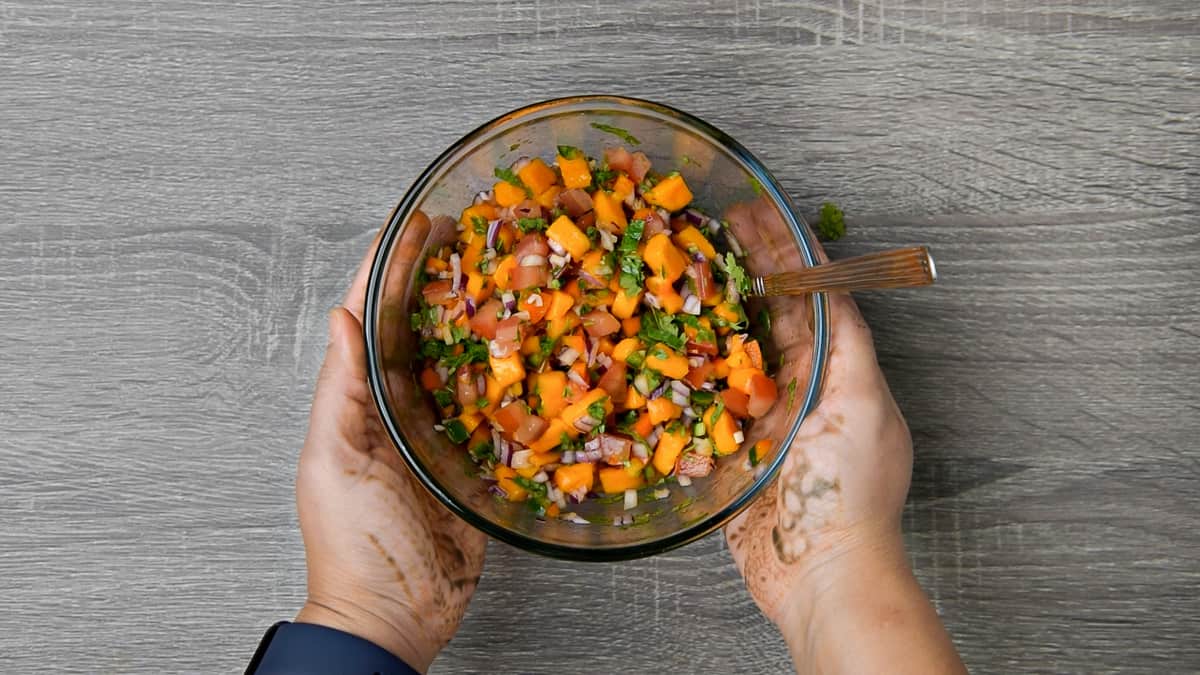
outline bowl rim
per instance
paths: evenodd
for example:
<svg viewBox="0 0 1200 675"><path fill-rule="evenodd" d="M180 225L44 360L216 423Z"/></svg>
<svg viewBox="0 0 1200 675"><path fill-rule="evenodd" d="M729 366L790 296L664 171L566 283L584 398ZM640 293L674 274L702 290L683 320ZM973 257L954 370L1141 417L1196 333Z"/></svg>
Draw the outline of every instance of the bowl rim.
<svg viewBox="0 0 1200 675"><path fill-rule="evenodd" d="M724 508L655 540L608 546L579 546L543 541L491 522L442 488L433 472L427 470L408 444L387 401L377 341L376 325L386 263L393 244L407 221L418 196L422 194L435 173L460 149L497 127L549 108L588 103L648 110L671 117L712 137L751 171L783 215L808 267L817 263L809 229L782 187L759 159L730 136L698 117L670 106L643 99L614 95L582 95L549 99L523 106L489 120L455 141L421 172L391 213L372 263L366 292L363 327L370 389L382 422L396 448L421 485L454 514L492 538L521 549L552 558L591 562L605 562L636 559L669 551L705 537L740 514L777 475L802 424L817 403L825 372L829 343L828 299L825 293L814 294L813 356L809 380L797 415L774 458L752 485Z"/></svg>

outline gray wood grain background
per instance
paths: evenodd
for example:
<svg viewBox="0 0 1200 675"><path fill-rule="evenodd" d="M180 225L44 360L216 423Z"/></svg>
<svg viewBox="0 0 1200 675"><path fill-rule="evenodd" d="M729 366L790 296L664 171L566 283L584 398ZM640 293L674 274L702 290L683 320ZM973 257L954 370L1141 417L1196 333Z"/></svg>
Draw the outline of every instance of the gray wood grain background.
<svg viewBox="0 0 1200 675"><path fill-rule="evenodd" d="M1007 0L615 2L134 2L51 3L0 0L0 672L231 672L241 670L267 624L293 614L303 597L304 568L291 487L326 319L377 226L421 168L461 133L501 111L552 95L609 91L663 100L715 122L762 156L805 210L835 198L849 213L849 237L831 248L835 257L920 241L933 247L944 281L932 290L862 296L884 367L914 432L917 459L906 525L912 560L968 663L978 672L1162 672L1200 669L1200 161L1200 7L1192 0L1137 2ZM477 672L499 662L521 672L788 672L786 649L745 593L720 536L661 557L619 565L582 565L544 560L493 544L482 584L459 635L433 667L439 673Z"/></svg>

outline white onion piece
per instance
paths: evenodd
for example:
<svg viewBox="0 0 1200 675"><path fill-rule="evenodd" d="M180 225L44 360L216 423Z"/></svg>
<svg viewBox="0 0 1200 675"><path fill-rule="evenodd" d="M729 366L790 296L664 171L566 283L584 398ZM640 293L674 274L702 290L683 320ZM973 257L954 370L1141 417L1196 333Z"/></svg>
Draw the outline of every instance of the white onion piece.
<svg viewBox="0 0 1200 675"><path fill-rule="evenodd" d="M590 417L585 415L577 419L574 424L575 428L578 430L586 433L592 431L596 426L599 423ZM597 454L600 454L597 449Z"/></svg>
<svg viewBox="0 0 1200 675"><path fill-rule="evenodd" d="M564 464L571 464L575 463L575 450L567 450L562 454L561 461Z"/></svg>
<svg viewBox="0 0 1200 675"><path fill-rule="evenodd" d="M707 456L711 456L713 450L711 442L708 438L693 438L693 444L694 450L699 454Z"/></svg>
<svg viewBox="0 0 1200 675"><path fill-rule="evenodd" d="M665 488L660 488L654 490L652 494L656 500L660 500L669 497L670 493L669 489Z"/></svg>
<svg viewBox="0 0 1200 675"><path fill-rule="evenodd" d="M512 173L517 173L521 170L532 161L530 158L525 156L522 156L515 161L511 166Z"/></svg>
<svg viewBox="0 0 1200 675"><path fill-rule="evenodd" d="M692 482L691 478L685 475L677 475L676 479L679 485L683 487L691 486Z"/></svg>
<svg viewBox="0 0 1200 675"><path fill-rule="evenodd" d="M493 194L492 190L485 190L477 193L474 198L473 203L476 205L483 202L490 202L493 198Z"/></svg>
<svg viewBox="0 0 1200 675"><path fill-rule="evenodd" d="M445 427L443 425L439 424L433 424L433 429L438 432L442 432L445 431Z"/></svg>
<svg viewBox="0 0 1200 675"><path fill-rule="evenodd" d="M599 229L599 235L601 246L606 250L611 251L615 249L617 241L615 236L604 229Z"/></svg>
<svg viewBox="0 0 1200 675"><path fill-rule="evenodd" d="M476 388L478 395L482 397L486 392L486 381L484 376L481 374L476 377Z"/></svg>
<svg viewBox="0 0 1200 675"><path fill-rule="evenodd" d="M546 257L540 255L532 254L523 257L520 262L520 267L537 267L545 265L547 261Z"/></svg>
<svg viewBox="0 0 1200 675"><path fill-rule="evenodd" d="M530 467L531 465L530 459L533 453L533 450L524 449L513 452L511 456L511 467L515 469L526 468Z"/></svg>
<svg viewBox="0 0 1200 675"><path fill-rule="evenodd" d="M600 365L607 369L611 367L613 362L610 356L601 352L597 353L594 359L595 363Z"/></svg>
<svg viewBox="0 0 1200 675"><path fill-rule="evenodd" d="M547 242L550 249L556 254L562 256L566 254L566 249L558 242L552 238L548 238Z"/></svg>
<svg viewBox="0 0 1200 675"><path fill-rule="evenodd" d="M569 255L551 254L548 259L551 265L556 268L560 268L564 267L569 263L570 259Z"/></svg>
<svg viewBox="0 0 1200 675"><path fill-rule="evenodd" d="M697 316L701 314L701 301L699 297L694 295L691 295L686 298L682 309L686 314Z"/></svg>
<svg viewBox="0 0 1200 675"><path fill-rule="evenodd" d="M580 355L578 351L570 347L566 347L559 353L558 358L559 362L565 367L569 367L578 359Z"/></svg>
<svg viewBox="0 0 1200 675"><path fill-rule="evenodd" d="M456 292L461 289L462 274L461 258L458 253L455 253L450 256L450 261L452 277L452 289Z"/></svg>
<svg viewBox="0 0 1200 675"><path fill-rule="evenodd" d="M647 378L643 373L639 373L635 378L633 384L636 390L644 396L648 395L650 393L650 389Z"/></svg>
<svg viewBox="0 0 1200 675"><path fill-rule="evenodd" d="M589 522L573 512L566 512L561 514L560 513L560 518L572 523L587 525Z"/></svg>
<svg viewBox="0 0 1200 675"><path fill-rule="evenodd" d="M688 363L691 368L698 368L704 365L706 359L702 356L692 356L688 358Z"/></svg>
<svg viewBox="0 0 1200 675"><path fill-rule="evenodd" d="M543 300L542 296L538 293L532 293L527 299L528 305L539 307L543 306Z"/></svg>
<svg viewBox="0 0 1200 675"><path fill-rule="evenodd" d="M587 388L588 384L578 372L572 369L568 373L568 380L582 387Z"/></svg>
<svg viewBox="0 0 1200 675"><path fill-rule="evenodd" d="M632 445L632 454L639 459L645 461L649 456L649 449L644 443L637 442Z"/></svg>
<svg viewBox="0 0 1200 675"><path fill-rule="evenodd" d="M690 390L687 384L680 380L672 380L669 385L673 391L687 396L690 394ZM687 405L686 403L679 405Z"/></svg>
<svg viewBox="0 0 1200 675"><path fill-rule="evenodd" d="M739 258L745 256L744 251L740 244L733 234L731 230L726 230L726 238L734 255Z"/></svg>
<svg viewBox="0 0 1200 675"><path fill-rule="evenodd" d="M624 491L624 510L630 510L637 507L638 501L638 494L636 489L628 489Z"/></svg>
<svg viewBox="0 0 1200 675"><path fill-rule="evenodd" d="M745 438L744 433L739 430L733 434L733 438L736 443L740 444L744 442Z"/></svg>
<svg viewBox="0 0 1200 675"><path fill-rule="evenodd" d="M673 390L671 393L671 399L674 404L678 406L685 406L688 404L689 400L688 396Z"/></svg>
<svg viewBox="0 0 1200 675"><path fill-rule="evenodd" d="M646 304L655 309L661 309L662 305L660 300L655 294L647 292L644 296L644 300Z"/></svg>
<svg viewBox="0 0 1200 675"><path fill-rule="evenodd" d="M539 483L543 483L547 482L549 478L545 471L539 471L533 476L532 481Z"/></svg>

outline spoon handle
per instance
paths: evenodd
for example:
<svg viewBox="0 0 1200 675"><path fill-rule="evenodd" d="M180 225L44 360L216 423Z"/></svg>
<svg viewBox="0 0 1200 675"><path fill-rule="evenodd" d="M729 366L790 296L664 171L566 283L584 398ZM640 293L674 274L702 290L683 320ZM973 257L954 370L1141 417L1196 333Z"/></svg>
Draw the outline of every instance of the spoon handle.
<svg viewBox="0 0 1200 675"><path fill-rule="evenodd" d="M853 291L912 287L930 285L937 279L936 268L927 247L919 246L874 253L836 261L801 270L756 277L751 280L751 295L760 296L801 295L821 291Z"/></svg>

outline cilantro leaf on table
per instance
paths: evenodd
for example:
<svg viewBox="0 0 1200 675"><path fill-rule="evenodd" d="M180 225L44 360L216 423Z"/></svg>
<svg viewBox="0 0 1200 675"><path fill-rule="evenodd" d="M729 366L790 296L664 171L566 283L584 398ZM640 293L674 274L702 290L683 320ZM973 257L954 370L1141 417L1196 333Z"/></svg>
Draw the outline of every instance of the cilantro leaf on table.
<svg viewBox="0 0 1200 675"><path fill-rule="evenodd" d="M831 202L824 202L821 207L817 223L817 232L823 240L836 241L845 235L844 213L837 205Z"/></svg>

